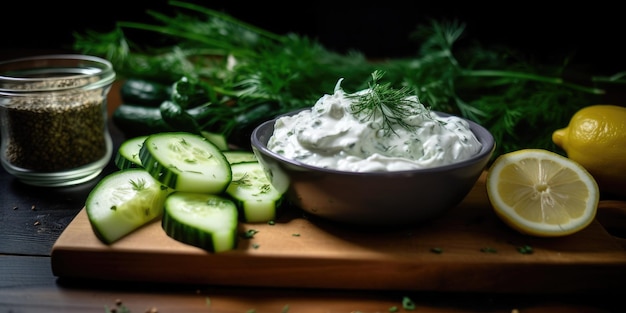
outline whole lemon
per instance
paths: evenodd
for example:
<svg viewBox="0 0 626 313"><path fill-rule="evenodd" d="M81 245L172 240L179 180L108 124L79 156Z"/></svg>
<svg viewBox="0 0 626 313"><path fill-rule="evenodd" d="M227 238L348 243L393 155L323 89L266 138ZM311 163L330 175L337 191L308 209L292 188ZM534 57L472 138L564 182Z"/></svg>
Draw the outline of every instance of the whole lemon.
<svg viewBox="0 0 626 313"><path fill-rule="evenodd" d="M577 162L592 174L602 192L626 198L626 107L614 105L599 104L585 107L576 112L572 117L567 127L553 131L552 141L566 152L567 157Z"/></svg>

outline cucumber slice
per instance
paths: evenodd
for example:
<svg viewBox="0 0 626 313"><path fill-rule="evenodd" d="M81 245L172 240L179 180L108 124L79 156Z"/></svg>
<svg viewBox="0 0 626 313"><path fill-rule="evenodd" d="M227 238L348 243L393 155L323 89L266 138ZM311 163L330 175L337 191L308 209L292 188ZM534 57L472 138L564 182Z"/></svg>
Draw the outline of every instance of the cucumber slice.
<svg viewBox="0 0 626 313"><path fill-rule="evenodd" d="M114 162L116 166L120 169L125 169L130 168L141 167L141 161L139 157L139 153L144 141L149 136L140 136L128 139L123 142L120 146L115 157Z"/></svg>
<svg viewBox="0 0 626 313"><path fill-rule="evenodd" d="M111 173L103 178L91 191L87 198L85 208L91 225L97 237L106 244L112 243L162 215L165 198L173 191L164 186L143 169L133 168Z"/></svg>
<svg viewBox="0 0 626 313"><path fill-rule="evenodd" d="M253 223L266 222L274 220L280 215L281 205L284 193L279 192L276 188L274 188L268 179L261 164L257 162L244 162L231 165L233 178L231 182L226 190L226 194L232 197L239 211L240 221L245 222Z"/></svg>
<svg viewBox="0 0 626 313"><path fill-rule="evenodd" d="M167 197L162 222L162 227L168 236L183 243L195 246L210 252L221 252L234 249L237 243L238 211L234 203L227 198L218 195L186 192L176 192Z"/></svg>
<svg viewBox="0 0 626 313"><path fill-rule="evenodd" d="M217 146L220 150L227 150L228 148L228 143L226 138L223 134L219 133L214 133L205 131L201 131L201 134L206 138L212 143Z"/></svg>
<svg viewBox="0 0 626 313"><path fill-rule="evenodd" d="M140 151L140 157L143 167L156 179L177 191L219 194L224 191L230 182L232 173L230 165L220 149L205 138L196 134L184 132L165 132L149 135L145 141Z"/></svg>
<svg viewBox="0 0 626 313"><path fill-rule="evenodd" d="M234 164L244 162L254 162L258 161L258 160L253 152L244 150L225 150L227 151L223 151L223 153L231 165Z"/></svg>

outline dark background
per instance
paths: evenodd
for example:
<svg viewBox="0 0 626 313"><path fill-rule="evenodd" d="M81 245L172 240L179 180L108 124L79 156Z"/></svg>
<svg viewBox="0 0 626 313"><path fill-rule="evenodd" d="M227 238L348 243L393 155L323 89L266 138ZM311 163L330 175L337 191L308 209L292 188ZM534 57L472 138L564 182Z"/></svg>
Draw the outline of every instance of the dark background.
<svg viewBox="0 0 626 313"><path fill-rule="evenodd" d="M549 2L503 1L482 3L474 1L427 1L405 2L383 1L373 4L357 2L350 6L333 2L307 2L293 1L281 5L268 1L247 3L239 1L191 1L207 7L223 11L251 24L279 33L294 32L317 40L329 49L339 52L357 50L372 58L408 56L416 53L419 45L408 38L417 25L427 23L430 18L462 21L467 24L465 36L485 44L502 44L518 50L540 62L559 63L566 59L594 74L613 74L626 69L624 40L626 13L616 5L599 2L584 2L580 4L554 5ZM37 53L43 50L71 50L73 33L87 30L110 31L116 21L151 21L145 11L150 8L167 14L172 8L163 0L153 1L112 0L104 2L92 2L49 1L43 2L19 1L2 9L0 55L3 59Z"/></svg>

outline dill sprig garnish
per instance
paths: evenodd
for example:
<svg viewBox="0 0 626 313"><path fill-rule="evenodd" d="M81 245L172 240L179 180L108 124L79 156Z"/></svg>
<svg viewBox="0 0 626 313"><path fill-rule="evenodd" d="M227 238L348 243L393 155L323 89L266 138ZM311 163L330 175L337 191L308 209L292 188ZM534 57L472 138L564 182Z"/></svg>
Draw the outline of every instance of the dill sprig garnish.
<svg viewBox="0 0 626 313"><path fill-rule="evenodd" d="M233 179L232 183L235 184L245 186L251 186L252 184L252 182L247 173L246 173L243 175L238 179Z"/></svg>
<svg viewBox="0 0 626 313"><path fill-rule="evenodd" d="M374 119L380 114L383 124L381 125L386 134L390 132L395 134L394 125L398 125L401 127L410 131L417 126L406 123L405 118L415 113L416 105L420 104L419 100L412 92L411 87L405 86L400 89L394 89L389 82L381 84L380 81L384 75L384 71L376 70L371 74L372 80L369 84L369 89L365 92L360 92L353 94L349 94L346 96L352 100L351 109L357 117L362 117L366 120L370 120Z"/></svg>
<svg viewBox="0 0 626 313"><path fill-rule="evenodd" d="M130 180L129 182L134 190L139 191L146 189L146 185L147 183L144 179L140 179L136 181L134 180Z"/></svg>

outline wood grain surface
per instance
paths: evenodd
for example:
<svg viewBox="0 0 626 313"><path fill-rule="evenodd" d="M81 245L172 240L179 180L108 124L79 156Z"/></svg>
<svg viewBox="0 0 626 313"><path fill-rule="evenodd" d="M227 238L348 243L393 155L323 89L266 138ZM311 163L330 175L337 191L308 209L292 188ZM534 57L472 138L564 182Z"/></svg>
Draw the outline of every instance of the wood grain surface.
<svg viewBox="0 0 626 313"><path fill-rule="evenodd" d="M240 224L241 233L254 228L258 233L251 239L240 238L237 250L213 254L168 238L158 220L111 245L106 245L96 239L83 208L53 245L51 262L53 274L60 277L127 281L205 284L220 286L251 286L380 290L397 290L536 293L585 292L626 287L626 249L596 220L584 230L570 236L558 238L542 238L523 236L505 226L494 214L487 199L483 176L460 205L439 218L423 224L399 229L364 229L313 218L295 210L289 212L274 224ZM532 246L533 254L522 254L518 249L523 246ZM440 253L433 252L434 248L441 249Z"/></svg>

